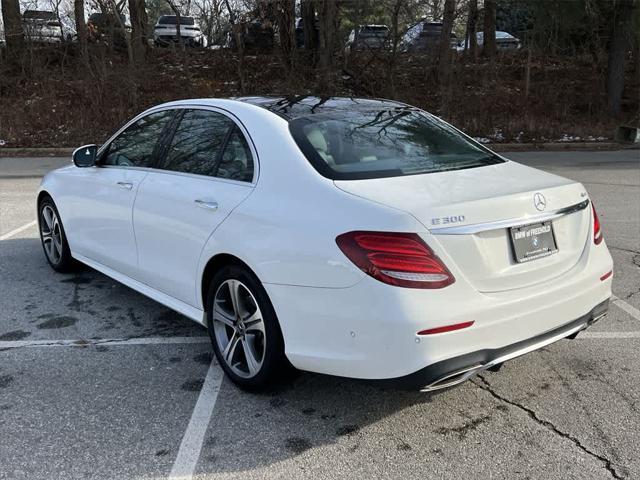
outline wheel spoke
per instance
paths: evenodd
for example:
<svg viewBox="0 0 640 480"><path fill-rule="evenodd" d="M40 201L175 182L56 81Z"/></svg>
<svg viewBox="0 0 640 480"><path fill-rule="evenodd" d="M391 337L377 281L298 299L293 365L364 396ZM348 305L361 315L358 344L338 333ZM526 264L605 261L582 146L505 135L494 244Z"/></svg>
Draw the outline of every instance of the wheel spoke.
<svg viewBox="0 0 640 480"><path fill-rule="evenodd" d="M45 222L50 232L53 230L53 224L52 211L49 207L45 207L42 212L42 215Z"/></svg>
<svg viewBox="0 0 640 480"><path fill-rule="evenodd" d="M241 311L239 295L239 282L235 280L230 280L228 283L229 293L231 300L235 316L240 316Z"/></svg>
<svg viewBox="0 0 640 480"><path fill-rule="evenodd" d="M260 311L256 309L256 311L246 319L244 321L245 328L247 333L251 333L262 332L264 335L264 323Z"/></svg>
<svg viewBox="0 0 640 480"><path fill-rule="evenodd" d="M223 310L219 303L217 299L214 303L213 320L220 322L230 327L235 329L235 318L231 315Z"/></svg>
<svg viewBox="0 0 640 480"><path fill-rule="evenodd" d="M249 344L248 340L244 337L241 341L247 363L247 367L248 371L251 376L255 375L258 371L260 367L259 361L255 358L253 350Z"/></svg>
<svg viewBox="0 0 640 480"><path fill-rule="evenodd" d="M222 354L223 357L229 366L233 366L232 361L237 345L240 341L240 337L234 332L231 337Z"/></svg>

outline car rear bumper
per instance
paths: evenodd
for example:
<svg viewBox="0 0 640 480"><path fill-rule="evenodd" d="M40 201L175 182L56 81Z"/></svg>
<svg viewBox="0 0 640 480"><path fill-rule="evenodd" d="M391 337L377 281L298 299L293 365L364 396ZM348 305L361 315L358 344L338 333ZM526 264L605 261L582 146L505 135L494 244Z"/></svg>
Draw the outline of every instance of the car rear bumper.
<svg viewBox="0 0 640 480"><path fill-rule="evenodd" d="M374 380L401 378L422 371L437 372L419 381L424 386L461 366L470 366L462 363L440 370L425 370L431 366L483 352L488 356L476 359L481 367L499 356L503 350L554 331L565 333L562 329L578 319L588 318L604 302L611 297L612 277L604 275L612 270L612 260L604 243L587 248L577 265L555 279L527 287L502 292L482 293L474 289L458 274L456 283L443 289L427 290L392 287L369 277L348 288L319 288L288 285L264 284L278 316L285 342L285 353L293 365L299 369L345 377ZM474 325L460 330L419 336L420 331L471 321Z"/></svg>
<svg viewBox="0 0 640 480"><path fill-rule="evenodd" d="M574 338L581 331L585 329L607 314L609 303L609 298L595 307L588 313L566 324L531 338L520 341L500 348L480 350L435 363L406 376L381 381L384 385L407 389L419 389L423 391L432 391L450 387L460 384L476 374L488 369L497 368L505 362L539 349L565 338Z"/></svg>

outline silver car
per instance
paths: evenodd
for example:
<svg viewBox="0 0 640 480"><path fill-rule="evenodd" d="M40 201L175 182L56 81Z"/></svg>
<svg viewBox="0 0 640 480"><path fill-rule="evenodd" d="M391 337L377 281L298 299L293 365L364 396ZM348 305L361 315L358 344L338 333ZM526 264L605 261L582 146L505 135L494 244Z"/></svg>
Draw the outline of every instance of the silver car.
<svg viewBox="0 0 640 480"><path fill-rule="evenodd" d="M179 43L177 24L178 25L177 15L164 15L159 17L154 29L154 42L156 46L167 46L173 44ZM187 16L181 16L179 21L180 27L180 36L185 45L191 47L207 47L207 40L193 17Z"/></svg>

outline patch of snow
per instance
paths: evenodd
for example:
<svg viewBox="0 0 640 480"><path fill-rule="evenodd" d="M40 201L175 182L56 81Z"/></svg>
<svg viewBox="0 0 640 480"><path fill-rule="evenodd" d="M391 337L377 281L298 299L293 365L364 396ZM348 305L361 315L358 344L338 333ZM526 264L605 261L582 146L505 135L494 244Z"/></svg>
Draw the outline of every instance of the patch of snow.
<svg viewBox="0 0 640 480"><path fill-rule="evenodd" d="M483 137L475 137L474 139L478 142L484 144L490 143L491 141L490 139Z"/></svg>
<svg viewBox="0 0 640 480"><path fill-rule="evenodd" d="M0 147L4 146L6 145L6 141L1 139L0 140Z"/></svg>

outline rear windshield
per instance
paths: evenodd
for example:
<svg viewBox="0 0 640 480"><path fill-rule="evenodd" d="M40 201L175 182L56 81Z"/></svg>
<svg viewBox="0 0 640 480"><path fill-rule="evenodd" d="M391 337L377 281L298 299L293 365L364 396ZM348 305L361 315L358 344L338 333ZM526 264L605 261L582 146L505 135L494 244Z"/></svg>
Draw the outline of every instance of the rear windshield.
<svg viewBox="0 0 640 480"><path fill-rule="evenodd" d="M174 25L178 24L177 23L177 16L164 16L159 19L158 24ZM195 21L193 17L180 17L180 25L194 25Z"/></svg>
<svg viewBox="0 0 640 480"><path fill-rule="evenodd" d="M336 180L348 180L402 176L478 167L503 162L499 157L480 145L468 139L456 130L435 117L417 109L402 108L389 110L349 111L335 111L298 118L290 121L290 130L294 139L311 164L324 176Z"/></svg>

